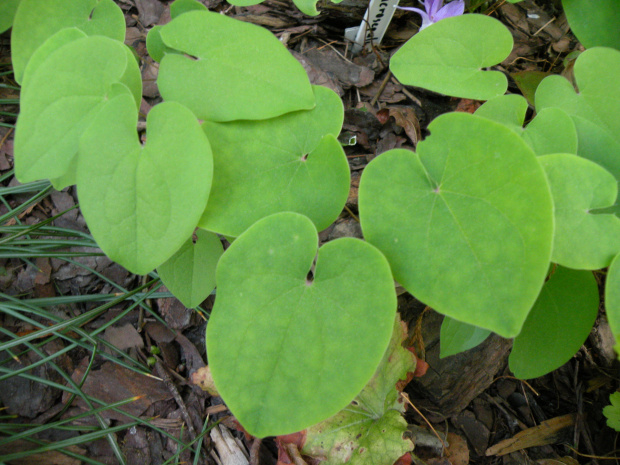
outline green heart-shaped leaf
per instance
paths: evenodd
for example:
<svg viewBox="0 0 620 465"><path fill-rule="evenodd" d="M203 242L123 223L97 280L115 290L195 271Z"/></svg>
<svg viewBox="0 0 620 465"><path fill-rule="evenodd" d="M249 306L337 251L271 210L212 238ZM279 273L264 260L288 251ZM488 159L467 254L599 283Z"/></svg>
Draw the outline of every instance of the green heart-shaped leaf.
<svg viewBox="0 0 620 465"><path fill-rule="evenodd" d="M616 179L620 181L620 86L615 84L620 73L620 51L607 48L594 48L583 52L575 62L574 71L576 81L579 88L578 94L569 81L558 75L546 77L538 87L536 95L536 111L551 107L561 108L573 118L578 134L578 154L597 163L612 173Z"/></svg>
<svg viewBox="0 0 620 465"><path fill-rule="evenodd" d="M207 329L207 352L216 387L232 412L249 433L258 437L294 433L328 418L347 406L372 377L390 341L396 310L396 297L389 265L381 253L369 244L355 238L342 238L328 243L319 249L313 281L306 279L317 253L317 230L309 219L297 213L285 212L272 215L257 222L238 238L223 255L217 267L217 297Z"/></svg>
<svg viewBox="0 0 620 465"><path fill-rule="evenodd" d="M99 35L109 37L122 43L125 36L125 22L123 13L119 7L111 0L21 0L15 16L11 38L11 46L12 62L16 81L21 82L27 64L32 54L50 37L62 29L75 26L90 36Z"/></svg>
<svg viewBox="0 0 620 465"><path fill-rule="evenodd" d="M100 247L108 256L135 274L146 274L162 264L176 252L191 235L206 205L212 177L212 162L210 146L195 117L188 109L177 103L167 102L154 106L147 116L148 141L143 149L136 132L137 114L134 101L127 93L110 100L81 139L77 177L80 205L91 232Z"/></svg>
<svg viewBox="0 0 620 465"><path fill-rule="evenodd" d="M528 104L525 98L516 94L509 94L496 97L486 102L476 110L475 114L501 123L513 130L524 138L524 139L537 155L542 155L556 153L577 153L577 133L571 117L564 111L558 108L547 108L540 111L524 130L522 126L524 122Z"/></svg>
<svg viewBox="0 0 620 465"><path fill-rule="evenodd" d="M306 441L301 450L302 454L315 458L320 458L323 465L342 465L391 464L413 447L411 440L403 437L407 429L407 423L402 414L405 408L396 386L399 381L407 379L407 374L413 372L416 366L416 359L413 353L402 346L407 337L406 325L397 317L390 343L373 377L351 404L332 417L307 429L305 437Z"/></svg>
<svg viewBox="0 0 620 465"><path fill-rule="evenodd" d="M163 26L161 25L154 25L149 31L146 38L146 44L148 53L153 60L157 62L161 62L166 53L174 53L174 50L167 47L164 43L161 37L160 33Z"/></svg>
<svg viewBox="0 0 620 465"><path fill-rule="evenodd" d="M608 270L605 287L605 304L608 321L616 342L615 350L620 355L620 254L614 258Z"/></svg>
<svg viewBox="0 0 620 465"><path fill-rule="evenodd" d="M166 53L177 53L174 49L167 47L164 43L160 33L162 25L156 25L148 32L146 42L148 53L155 61L160 62ZM207 8L197 0L175 0L170 6L170 15L172 19L184 13L197 10L206 12Z"/></svg>
<svg viewBox="0 0 620 465"><path fill-rule="evenodd" d="M90 36L68 42L56 49L44 60L40 61L41 55L35 54L34 70L29 67L25 81L29 84L22 92L20 102L20 114L17 125L15 140L15 173L22 183L46 178L54 180L63 177L62 181L53 183L57 189L75 183L76 156L80 137L109 98L119 92L132 93L135 109L139 104L141 91L136 95L135 84L140 82L140 72L134 58L122 43L102 36ZM52 43L43 47L49 49L80 34L73 31L59 33L50 39Z"/></svg>
<svg viewBox="0 0 620 465"><path fill-rule="evenodd" d="M509 366L517 378L528 379L540 377L558 368L568 361L582 346L591 330L597 315L599 303L598 287L592 272L573 270L557 266L545 284L520 333L515 339L509 359Z"/></svg>
<svg viewBox="0 0 620 465"><path fill-rule="evenodd" d="M620 2L617 0L598 0L594 3L588 0L562 0L562 5L572 31L582 44L587 48L598 46L611 47L620 50Z"/></svg>
<svg viewBox="0 0 620 465"><path fill-rule="evenodd" d="M520 95L516 94L508 94L492 98L480 106L475 112L476 115L501 123L518 133L521 134L526 113L528 106L526 99Z"/></svg>
<svg viewBox="0 0 620 465"><path fill-rule="evenodd" d="M165 45L178 53L165 53L161 61L157 83L162 96L166 100L178 101L192 110L200 119L214 121L257 120L275 117L293 111L312 108L315 104L311 86L305 71L301 65L272 33L256 25L236 20L220 14L206 11L190 11L179 16L160 29L159 33Z"/></svg>
<svg viewBox="0 0 620 465"><path fill-rule="evenodd" d="M0 4L0 33L4 32L12 27L14 17L18 6L21 0L3 0Z"/></svg>
<svg viewBox="0 0 620 465"><path fill-rule="evenodd" d="M578 149L578 137L576 127L570 115L565 111L559 108L545 108L538 112L536 116L528 125L523 133L523 138L538 156L557 153L565 153L576 154Z"/></svg>
<svg viewBox="0 0 620 465"><path fill-rule="evenodd" d="M464 323L449 317L444 317L440 331L440 358L443 358L460 353L475 347L482 343L492 333L489 331L476 326Z"/></svg>
<svg viewBox="0 0 620 465"><path fill-rule="evenodd" d="M317 105L313 110L290 113L270 120L223 123L204 122L203 127L213 147L215 178L209 202L200 223L200 227L229 236L237 236L260 218L282 211L294 211L308 216L319 230L326 228L338 217L346 201L350 183L349 167L343 150L336 138L342 126L344 112L341 99L332 91L324 87L314 86Z"/></svg>
<svg viewBox="0 0 620 465"><path fill-rule="evenodd" d="M594 270L608 266L612 260L620 251L620 218L613 214L592 213L593 210L600 209L614 205L618 190L617 182L611 174L600 166L586 159L574 155L564 154L553 154L540 157L540 161L547 175L555 205L555 228L552 261L567 267L578 269Z"/></svg>
<svg viewBox="0 0 620 465"><path fill-rule="evenodd" d="M301 11L305 14L311 16L317 16L319 12L316 7L318 0L293 0L293 2L297 7ZM259 4L264 0L232 0L230 3L237 6L249 6ZM330 0L334 3L339 3L343 0Z"/></svg>
<svg viewBox="0 0 620 465"><path fill-rule="evenodd" d="M30 78L35 72L37 68L57 50L69 43L87 37L87 34L75 27L69 27L59 31L50 37L31 55L22 80L22 87L26 89L30 87Z"/></svg>
<svg viewBox="0 0 620 465"><path fill-rule="evenodd" d="M494 66L502 61L510 54L513 44L512 34L498 20L484 15L470 14L444 19L421 31L410 39L390 60L390 69L403 84L421 87L450 96L480 100L486 100L504 94L507 89L507 80L503 73L496 71L483 71L484 68Z"/></svg>
<svg viewBox="0 0 620 465"><path fill-rule="evenodd" d="M206 6L197 0L175 0L170 6L170 15L172 19L177 17L184 13L197 10L200 11L206 11L208 10Z"/></svg>
<svg viewBox="0 0 620 465"><path fill-rule="evenodd" d="M204 301L215 288L215 272L218 261L223 252L223 246L217 235L203 230L199 229L196 232L196 242L191 238L186 241L177 252L164 263L156 269L162 281L171 292L188 308L194 308Z"/></svg>
<svg viewBox="0 0 620 465"><path fill-rule="evenodd" d="M418 153L397 149L382 154L370 163L363 172L359 193L360 219L365 238L380 249L389 260L396 280L420 300L440 312L458 320L493 331L505 337L513 337L518 333L543 284L550 258L553 229L553 217L551 197L545 175L534 154L519 136L504 126L481 117L463 113L448 113L437 118L430 125L431 136L418 145Z"/></svg>

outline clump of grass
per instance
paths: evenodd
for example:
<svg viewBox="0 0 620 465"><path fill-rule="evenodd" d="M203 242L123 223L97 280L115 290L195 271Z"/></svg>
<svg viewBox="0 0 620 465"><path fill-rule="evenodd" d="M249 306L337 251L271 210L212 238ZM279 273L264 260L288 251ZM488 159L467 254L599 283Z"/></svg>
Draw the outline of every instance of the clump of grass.
<svg viewBox="0 0 620 465"><path fill-rule="evenodd" d="M66 212L31 225L24 224L20 218L52 192L52 187L46 180L13 187L0 187L0 201L8 211L0 217L0 259L16 259L33 266L34 259L41 257L57 258L83 268L111 286L116 292L112 294L78 295L43 298L22 298L0 292L0 318L10 317L35 329L25 334L16 334L4 326L0 327L0 382L13 377L20 377L58 389L65 393L64 406L44 424L24 423L14 416L0 414L0 463L56 451L89 464L102 463L84 455L81 445L103 438L108 441L119 464L127 464L118 441L119 434L137 426L146 426L177 443L177 454L165 463L179 463L181 453L188 450L193 453L195 465L205 459L202 447L203 436L211 429L206 420L201 432L190 442L183 441L147 419L133 416L120 408L138 398L134 397L113 403L103 402L86 394L82 388L96 361L108 360L134 372L136 376L151 376L149 367L111 344L101 337L101 333L137 308L165 324L149 304L149 299L172 296L158 290L161 284L156 275L152 274L146 282L132 290L126 289L76 260L77 257L102 255L92 237L86 233L53 226L53 221ZM60 357L76 350L87 351L89 358L88 368L76 382L58 361ZM55 306L100 303L84 313L65 319L51 311ZM52 443L39 439L40 435L51 430L65 430L78 433L76 437ZM96 329L89 329L88 323L121 304L125 304L125 309ZM131 419L129 423L111 427L101 414L107 410L116 411ZM33 369L44 364L53 370L61 382L53 381L33 374ZM90 410L67 418L62 418L77 398ZM61 340L64 347L49 356L43 347L55 340ZM28 200L13 208L10 201L13 195L31 195ZM79 421L87 417L96 418L97 426L85 425ZM13 172L9 172L0 177L0 183L6 184ZM11 360L19 361L23 366L17 368ZM80 252L72 251L73 247L80 247ZM30 351L37 357L26 357ZM26 359L36 361L29 363L21 363Z"/></svg>

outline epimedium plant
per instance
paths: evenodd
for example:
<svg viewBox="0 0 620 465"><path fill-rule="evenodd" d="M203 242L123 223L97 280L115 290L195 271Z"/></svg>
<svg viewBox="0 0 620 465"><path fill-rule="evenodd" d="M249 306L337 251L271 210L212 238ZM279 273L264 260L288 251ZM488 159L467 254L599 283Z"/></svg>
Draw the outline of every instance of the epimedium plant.
<svg viewBox="0 0 620 465"><path fill-rule="evenodd" d="M303 69L270 31L209 11L196 0L178 0L171 5L171 23L153 28L146 39L149 53L160 65L157 83L164 101L148 112L146 144L142 144L136 131L141 95L140 72L132 52L122 43L125 20L113 0L21 0L13 21L12 49L16 80L23 85L15 143L15 171L20 182L48 179L59 189L76 183L81 207L94 238L105 253L134 273L145 274L157 268L162 279L187 307L197 306L217 286L217 296L207 332L208 356L216 386L245 429L255 436L281 435L312 427L307 450L324 450L343 425L371 418L362 431L346 430L357 438L355 462L373 461L367 445L387 423L394 446L390 461L403 454L404 428L393 386L415 367L415 359L405 357L389 377L384 373L386 348L398 346L394 279L420 300L446 315L440 336L443 357L474 347L492 332L515 340L509 364L519 378L542 376L567 361L584 342L598 312L598 288L591 271L609 267L606 282L606 311L616 338L620 337L620 225L616 201L620 168L620 51L612 33L599 38L579 13L575 18L588 33L588 48L575 62L574 73L578 91L562 76L548 76L538 87L535 98L536 116L524 126L528 101L517 95L506 95L507 76L490 68L504 60L512 49L512 35L498 20L475 14L445 18L419 32L392 57L389 68L402 83L454 96L488 101L473 114L451 113L437 117L415 152L394 149L374 159L363 172L359 194L360 219L365 241L343 237L318 248L317 232L331 225L343 208L349 188L348 163L337 138L343 123L343 104L331 90L311 85ZM317 14L315 0L295 3L307 14ZM352 458L324 453L333 464ZM225 236L233 243L224 253L218 236ZM618 13L618 4L608 0L609 18ZM615 26L601 18L596 28L606 30ZM342 410L355 398L356 409ZM566 0L567 11L579 3Z"/></svg>

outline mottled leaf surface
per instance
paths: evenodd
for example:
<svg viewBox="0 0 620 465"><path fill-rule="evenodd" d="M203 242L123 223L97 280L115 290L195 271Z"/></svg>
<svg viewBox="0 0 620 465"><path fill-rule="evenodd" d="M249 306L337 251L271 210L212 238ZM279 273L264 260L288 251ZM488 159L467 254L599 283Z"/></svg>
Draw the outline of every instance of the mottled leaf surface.
<svg viewBox="0 0 620 465"><path fill-rule="evenodd" d="M133 57L123 43L101 36L91 36L73 40L80 32L64 32L51 38L53 45L43 47L52 51L44 60L41 54L35 54L36 67L25 76L28 86L22 90L20 102L20 114L16 128L15 145L15 172L21 183L42 179L52 179L54 186L59 189L75 183L75 173L79 139L108 100L119 93L128 93L134 100L134 109L139 104L141 91L140 71ZM62 181L54 182L62 177Z"/></svg>
<svg viewBox="0 0 620 465"><path fill-rule="evenodd" d="M588 0L562 0L562 6L570 25L572 31L578 39L586 48L590 48L598 46L611 47L620 50L620 3L616 0L598 0L594 3Z"/></svg>
<svg viewBox="0 0 620 465"><path fill-rule="evenodd" d="M571 117L563 110L559 108L546 108L542 110L530 121L524 130L523 126L528 106L527 100L522 96L515 94L509 94L496 97L486 102L476 110L475 114L501 123L513 130L518 134L522 136L525 141L534 151L538 155L561 153L577 153L577 132Z"/></svg>
<svg viewBox="0 0 620 465"><path fill-rule="evenodd" d="M513 43L512 34L497 20L487 16L475 14L468 14L444 19L421 31L412 37L390 60L390 68L399 81L407 85L420 87L451 96L480 100L486 100L504 94L507 88L507 79L501 72L483 70L501 62L511 53Z"/></svg>
<svg viewBox="0 0 620 465"><path fill-rule="evenodd" d="M112 99L99 114L93 124L81 139L78 169L78 190L80 205L91 232L100 247L110 258L136 274L146 274L166 261L191 237L207 201L213 172L210 145L193 113L178 103L165 102L152 108L147 117L147 142L143 148L136 132L137 112L133 98L125 94Z"/></svg>
<svg viewBox="0 0 620 465"><path fill-rule="evenodd" d="M332 91L324 87L314 86L317 106L313 110L293 112L276 118L260 121L242 121L226 123L204 123L203 128L211 143L214 154L215 177L209 202L200 222L200 227L229 236L237 236L259 219L281 211L294 211L308 216L319 230L326 228L338 217L346 201L350 182L349 168L344 151L336 138L341 129L344 115L341 99Z"/></svg>
<svg viewBox="0 0 620 465"><path fill-rule="evenodd" d="M366 242L352 238L342 238L327 243L319 249L313 279L308 279L308 274L317 255L317 230L308 218L296 213L285 212L272 215L259 221L238 237L220 259L216 275L218 285L216 301L207 328L207 351L215 385L230 410L250 434L260 437L293 433L325 420L347 406L370 380L389 345L396 309L396 297L388 262L378 250Z"/></svg>
<svg viewBox="0 0 620 465"><path fill-rule="evenodd" d="M449 113L436 118L429 127L431 135L418 145L418 153L400 149L387 152L374 159L363 172L359 192L360 219L365 238L380 249L389 260L396 280L418 299L440 312L460 321L493 331L505 337L513 337L518 333L543 284L550 259L553 228L552 200L545 174L534 153L515 132L496 122L465 113Z"/></svg>
<svg viewBox="0 0 620 465"><path fill-rule="evenodd" d="M315 104L312 88L305 71L301 65L272 33L261 27L213 12L196 10L183 13L157 31L164 45L177 53L164 53L161 59L157 83L164 100L180 102L192 110L200 119L212 121L255 120L271 118L293 111L313 108Z"/></svg>
<svg viewBox="0 0 620 465"><path fill-rule="evenodd" d="M355 465L362 465L382 463L393 463L401 456L413 448L412 442L402 437L408 427L403 415L404 405L396 386L399 381L406 379L407 375L415 370L416 362L414 354L401 346L407 335L405 325L397 317L390 344L372 379L350 405L331 418L309 428L306 433L306 442L301 453L323 459L325 465L338 465L348 463Z"/></svg>
<svg viewBox="0 0 620 465"><path fill-rule="evenodd" d="M556 107L562 109L570 115L576 127L578 136L578 154L599 164L613 174L616 179L620 181L620 88L617 84L617 77L620 73L620 51L608 48L598 47L584 51L575 62L574 73L579 92L577 93L570 82L561 76L553 75L544 79L538 87L536 95L536 108L538 112L546 108Z"/></svg>
<svg viewBox="0 0 620 465"><path fill-rule="evenodd" d="M20 84L27 64L32 54L50 37L62 29L75 26L90 36L98 35L106 36L122 43L125 36L125 22L123 12L112 0L21 0L14 19L11 41L11 48L12 62L15 78Z"/></svg>
<svg viewBox="0 0 620 465"><path fill-rule="evenodd" d="M546 172L554 201L555 228L552 261L570 268L592 270L607 267L620 251L620 218L611 213L600 213L595 211L615 204L618 190L617 182L611 174L600 166L586 159L571 154L554 154L541 157L540 161Z"/></svg>

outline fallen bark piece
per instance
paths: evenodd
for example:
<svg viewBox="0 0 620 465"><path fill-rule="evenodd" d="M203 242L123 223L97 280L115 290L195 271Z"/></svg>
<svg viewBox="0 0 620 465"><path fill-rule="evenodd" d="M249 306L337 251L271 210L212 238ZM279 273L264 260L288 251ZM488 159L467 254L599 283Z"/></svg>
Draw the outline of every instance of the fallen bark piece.
<svg viewBox="0 0 620 465"><path fill-rule="evenodd" d="M556 443L561 440L563 430L573 425L575 421L575 414L562 415L543 422L537 426L529 428L518 433L512 438L507 439L487 449L485 453L486 456L497 455L502 456L519 450L536 446L542 446Z"/></svg>

